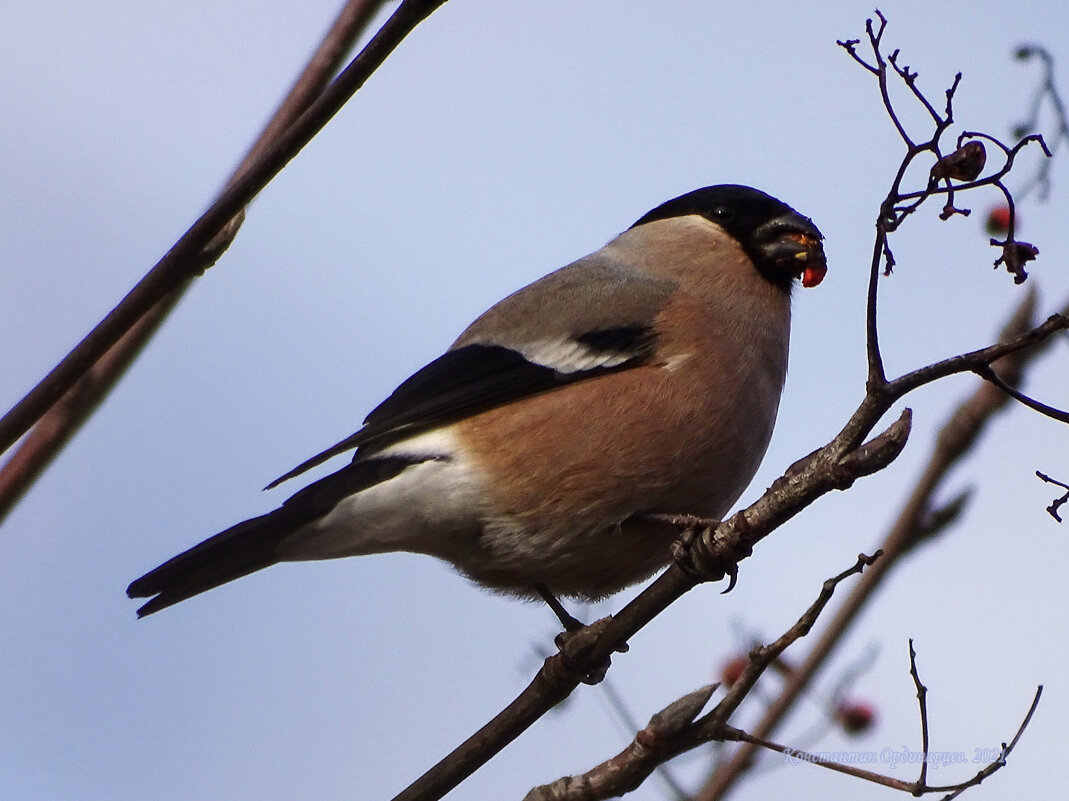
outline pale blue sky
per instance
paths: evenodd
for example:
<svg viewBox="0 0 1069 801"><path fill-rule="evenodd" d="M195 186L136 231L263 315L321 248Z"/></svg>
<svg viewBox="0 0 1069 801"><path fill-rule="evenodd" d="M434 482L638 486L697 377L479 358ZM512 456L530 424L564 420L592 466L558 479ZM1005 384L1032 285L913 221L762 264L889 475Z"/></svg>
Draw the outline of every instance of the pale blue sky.
<svg viewBox="0 0 1069 801"><path fill-rule="evenodd" d="M132 578L215 531L278 504L287 492L260 493L265 482L345 435L405 376L441 352L473 317L509 291L599 246L662 200L705 184L741 181L769 191L813 218L826 236L831 271L821 288L796 294L791 372L774 441L746 500L836 431L863 393L863 296L875 211L902 154L870 79L834 42L863 35L866 3L677 3L451 0L412 36L335 120L254 203L236 244L191 292L125 381L0 529L0 797L25 801L389 799L524 687L556 630L546 609L488 595L428 557L393 556L276 567L139 622L122 590ZM111 307L206 206L336 11L337 3L7 3L0 28L0 147L3 371L0 406L8 408ZM880 726L863 741L830 736L820 749L920 747L906 643L913 636L929 694L933 749L972 753L1010 738L1040 681L1045 701L1008 767L973 797L1060 798L1069 674L1064 632L1066 533L1043 512L1054 494L1031 471L1069 474L1065 428L1015 408L950 482L978 490L961 526L908 562L862 618L823 685L877 645L877 661L856 689L880 708ZM927 454L930 434L976 381L963 377L917 394L914 438L896 466L847 493L829 496L760 545L731 594L700 587L636 637L610 674L639 719L713 678L721 661L739 648L738 627L775 637L811 602L822 581L874 547ZM1022 115L1039 73L1011 59L1018 42L1041 41L1059 58L1069 54L1069 32L1060 3L887 3L888 37L936 101L960 68L959 123L1003 136ZM896 237L897 274L882 285L884 345L892 372L987 343L1021 290L995 270L978 217L939 223L933 210ZM530 786L592 766L627 742L597 688L583 688L450 798L521 798ZM1032 273L1047 312L1065 299L1069 235L1064 224L1069 170L1056 163L1051 204L1024 204L1022 234L1042 250ZM889 792L807 766L763 770L738 797L887 798ZM1039 398L1065 406L1069 352L1060 344L1028 385ZM789 743L816 715L808 706L779 737ZM689 757L676 772L688 784L701 775L702 757ZM972 764L931 776L947 783L973 774ZM978 212L997 199L992 192L968 198ZM662 798L656 779L633 797Z"/></svg>

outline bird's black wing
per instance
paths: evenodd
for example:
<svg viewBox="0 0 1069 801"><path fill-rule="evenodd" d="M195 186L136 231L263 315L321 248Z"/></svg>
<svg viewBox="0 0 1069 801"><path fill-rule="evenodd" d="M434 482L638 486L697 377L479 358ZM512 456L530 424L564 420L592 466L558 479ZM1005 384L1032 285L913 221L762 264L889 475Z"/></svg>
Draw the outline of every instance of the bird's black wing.
<svg viewBox="0 0 1069 801"><path fill-rule="evenodd" d="M417 432L452 422L526 397L609 372L628 369L647 362L655 347L654 321L677 284L622 265L602 250L548 275L500 301L469 326L449 351L411 376L369 414L361 431L306 461L272 483L270 488L352 448L379 449Z"/></svg>
<svg viewBox="0 0 1069 801"><path fill-rule="evenodd" d="M299 465L270 484L271 488L341 453L358 447L380 448L419 431L439 426L527 397L610 372L628 369L646 362L653 351L654 334L647 325L628 325L587 332L556 343L567 355L566 370L538 362L511 348L499 345L469 344L450 350L412 375L366 417L364 427L349 437ZM553 346L544 346L543 351L549 353Z"/></svg>

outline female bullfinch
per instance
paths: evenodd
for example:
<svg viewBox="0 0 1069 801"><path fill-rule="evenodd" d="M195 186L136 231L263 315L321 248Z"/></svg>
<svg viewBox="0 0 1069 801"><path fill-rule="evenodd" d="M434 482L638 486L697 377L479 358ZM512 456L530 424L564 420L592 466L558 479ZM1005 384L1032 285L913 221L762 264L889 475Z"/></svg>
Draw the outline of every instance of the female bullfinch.
<svg viewBox="0 0 1069 801"><path fill-rule="evenodd" d="M676 529L653 516L687 514L720 520L753 478L771 437L787 368L792 285L816 286L827 270L821 235L811 220L766 193L739 185L717 185L690 192L656 207L604 247L510 295L479 317L444 354L410 377L368 415L361 430L281 477L272 487L342 452L356 449L351 463L299 491L270 513L240 523L183 552L130 584L128 596L151 599L137 611L142 617L272 564L399 551L424 553L447 561L479 584L518 596L554 595L597 600L645 578L668 563Z"/></svg>

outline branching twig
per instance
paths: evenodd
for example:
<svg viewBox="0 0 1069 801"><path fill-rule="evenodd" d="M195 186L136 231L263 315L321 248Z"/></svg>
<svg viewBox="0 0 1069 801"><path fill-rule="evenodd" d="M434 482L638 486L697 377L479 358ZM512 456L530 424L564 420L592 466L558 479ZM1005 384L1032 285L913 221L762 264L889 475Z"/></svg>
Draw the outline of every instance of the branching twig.
<svg viewBox="0 0 1069 801"><path fill-rule="evenodd" d="M647 727L637 733L632 743L619 754L579 776L561 778L551 784L535 788L525 797L525 801L593 801L617 796L637 788L658 765L682 753L712 741L737 739L726 722L763 673L789 646L808 633L842 581L870 567L881 555L877 553L870 557L862 554L851 568L825 581L818 597L796 622L772 644L752 649L746 667L715 708L700 719L695 720L711 696L715 686L703 688L676 701L652 718Z"/></svg>
<svg viewBox="0 0 1069 801"><path fill-rule="evenodd" d="M873 58L871 63L858 53L859 39L843 40L838 42L855 61L877 77L881 97L885 110L907 149L879 211L869 277L866 321L869 388L880 387L886 380L877 327L877 302L879 278L891 274L895 262L888 238L931 196L946 195L947 201L940 216L945 220L954 214L968 214L969 210L954 206L954 193L982 186L996 186L1003 192L1012 208L1012 198L1001 179L1013 169L1015 157L1029 143L1036 142L1049 158L1051 153L1039 135L1028 135L1011 147L984 133L964 131L957 139L955 153L944 155L941 140L954 121L953 100L962 77L958 72L946 93L945 111L939 112L917 85L918 73L900 65L898 49L885 58L882 48L882 39L887 27L887 19L877 10L878 26L867 20L866 31ZM903 82L932 119L933 128L927 140L916 142L906 129L890 95L888 83L891 71ZM991 244L1002 249L995 266L1004 264L1018 284L1028 276L1023 265L1039 252L1033 245L1014 239L1011 212L1011 224L1005 240L992 239ZM916 159L928 154L935 159L927 185L922 189L910 191L902 187L910 167ZM997 170L983 178L978 178L987 160L981 139L993 143L1003 151L1004 162ZM952 179L966 182L954 186Z"/></svg>
<svg viewBox="0 0 1069 801"><path fill-rule="evenodd" d="M1065 494L1059 498L1054 500L1046 510L1057 522L1061 523L1062 519L1059 514L1060 507L1069 501L1069 485L1055 479L1037 470L1036 475L1042 480L1060 487L1067 490Z"/></svg>
<svg viewBox="0 0 1069 801"><path fill-rule="evenodd" d="M580 776L564 777L550 784L534 788L524 797L524 801L590 801L617 796L637 788L675 749L674 742L702 710L718 686L714 684L704 687L685 696L651 717L649 723L637 733L632 741L622 752Z"/></svg>
<svg viewBox="0 0 1069 801"><path fill-rule="evenodd" d="M597 801L620 796L635 789L662 763L684 752L713 741L736 741L782 753L794 762L810 762L829 769L918 796L936 792L952 792L955 796L1001 769L1032 718L1042 692L1040 686L1027 713L1010 743L1004 744L998 758L967 780L953 785L933 786L927 784L927 767L931 757L926 700L927 689L921 681L916 664L916 654L910 641L910 673L917 691L921 728L920 774L916 781L904 781L787 747L727 725L727 721L767 667L789 646L808 633L831 598L837 585L851 575L858 574L878 560L879 552L871 558L861 554L853 567L826 581L818 598L790 629L772 644L751 650L748 665L717 706L701 718L697 717L717 686L704 687L679 699L654 716L623 751L581 775L565 777L531 790L523 801Z"/></svg>
<svg viewBox="0 0 1069 801"><path fill-rule="evenodd" d="M1030 722L1038 706L1044 686L1040 685L1037 689L1029 709L1014 736L1009 743L1002 743L1001 753L998 758L979 771L972 779L954 786L938 787L933 787L929 790L939 792L950 791L949 795L940 801L948 801L957 797L968 788L979 785L986 778L1005 766L1008 757L1014 749Z"/></svg>
<svg viewBox="0 0 1069 801"><path fill-rule="evenodd" d="M946 375L945 370L957 371L964 363L974 362L973 373L991 370L1008 386L1018 385L1025 362L1041 350L1024 343L1033 337L1032 346L1046 341L1054 331L1065 329L1069 310L1036 327L1031 321L1035 298L1027 297L1000 339L1002 343L914 370L891 382L886 379L879 345L876 318L879 277L894 265L887 237L929 196L953 191L948 178L942 189L932 182L919 192L902 192L902 181L912 160L927 149L940 159L938 141L952 115L952 100L960 75L947 92L947 110L944 118L927 102L923 103L935 123L935 132L926 143L916 144L905 130L891 102L887 87L887 62L880 53L887 20L880 14L878 27L869 22L865 28L876 60L871 64L857 53L858 39L840 42L849 55L869 72L877 76L884 105L907 150L886 197L877 222L867 300L867 326L869 365L868 398L877 398L887 391L898 396ZM864 576L806 660L767 711L755 730L758 737L766 737L786 714L817 672L876 587L880 585L897 560L926 538L943 529L959 515L969 495L965 492L943 507L934 507L933 495L952 464L963 456L992 415L1005 406L1008 396L989 384L984 386L958 410L941 432L935 453L914 492L882 546L889 556ZM958 191L986 184L996 184L1013 203L1001 179L1013 168L1016 155L1028 142L1037 142L1048 157L1050 153L1040 137L1026 137L1011 148L984 134L965 131L958 139L959 150L970 140L984 139L998 145L1004 156L1003 164L991 175L957 187ZM743 746L729 761L719 766L699 795L700 801L721 798L753 761L753 746ZM898 66L895 53L895 70L917 97L916 74ZM1015 245L1012 230L1002 244L1004 250ZM887 267L881 272L881 259Z"/></svg>
<svg viewBox="0 0 1069 801"><path fill-rule="evenodd" d="M999 757L987 765L971 778L957 784L942 786L930 786L921 781L907 782L853 766L832 761L816 754L799 751L736 729L731 729L730 734L736 739L752 747L759 747L782 753L794 763L805 762L917 796L939 792L950 792L940 801L949 801L971 787L976 786L1007 764L1007 758L1028 726L1040 700L1043 687L1039 686L1027 713L1009 744L1003 743ZM926 748L917 755L922 765L921 772L924 776L932 752Z"/></svg>
<svg viewBox="0 0 1069 801"><path fill-rule="evenodd" d="M615 688L612 682L607 680L601 683L600 688L605 695L613 711L618 717L626 732L639 730L636 723L624 699ZM665 763L660 763L653 770L663 782L675 801L689 801L689 795L669 771ZM709 688L709 695L701 705L702 709L718 684L698 691L703 692ZM659 714L663 717L669 709L678 709L675 702ZM647 729L654 725L658 718L656 714L647 725ZM698 707L691 719L700 711ZM661 725L658 720L657 725Z"/></svg>

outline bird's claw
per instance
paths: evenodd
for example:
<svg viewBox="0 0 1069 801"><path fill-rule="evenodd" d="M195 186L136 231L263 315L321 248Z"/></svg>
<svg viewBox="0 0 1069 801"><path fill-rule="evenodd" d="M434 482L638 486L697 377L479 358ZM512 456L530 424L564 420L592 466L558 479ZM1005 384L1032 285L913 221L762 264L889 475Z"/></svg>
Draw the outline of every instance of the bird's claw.
<svg viewBox="0 0 1069 801"><path fill-rule="evenodd" d="M602 632L611 620L611 615L575 630L559 632L554 641L566 665L570 667L570 663L586 660L590 651L599 638ZM603 660L580 679L584 684L595 685L603 680L611 663L611 657L607 656ZM626 653L630 648L625 641L615 646L614 651L618 653Z"/></svg>
<svg viewBox="0 0 1069 801"><path fill-rule="evenodd" d="M687 574L703 581L717 581L726 577L730 581L723 593L728 593L736 586L738 577L738 562L752 554L751 546L735 546L717 537L717 531L720 521L689 515L654 515L653 517L679 529L679 538L671 545L671 552L674 563Z"/></svg>

